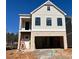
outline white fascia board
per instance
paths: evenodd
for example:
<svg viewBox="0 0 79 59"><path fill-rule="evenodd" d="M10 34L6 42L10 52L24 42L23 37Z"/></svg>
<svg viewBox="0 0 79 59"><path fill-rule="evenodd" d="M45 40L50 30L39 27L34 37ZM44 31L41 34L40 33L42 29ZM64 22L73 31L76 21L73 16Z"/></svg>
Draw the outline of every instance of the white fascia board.
<svg viewBox="0 0 79 59"><path fill-rule="evenodd" d="M40 6L39 6L30 13L32 14L43 6L44 6L44 5L46 2L45 3Z"/></svg>
<svg viewBox="0 0 79 59"><path fill-rule="evenodd" d="M65 15L67 15L67 14L54 4L51 2L50 2L52 5L60 11Z"/></svg>
<svg viewBox="0 0 79 59"><path fill-rule="evenodd" d="M19 14L20 16L20 18L31 18L30 14Z"/></svg>
<svg viewBox="0 0 79 59"><path fill-rule="evenodd" d="M29 14L17 14L21 16L26 15L24 16L29 15L31 14Z"/></svg>
<svg viewBox="0 0 79 59"><path fill-rule="evenodd" d="M49 0L47 1L37 8L30 13L32 14L43 6L48 2L49 2L59 11L65 15L68 15L64 12L54 4L50 1Z"/></svg>
<svg viewBox="0 0 79 59"><path fill-rule="evenodd" d="M20 16L20 18L32 18L30 17Z"/></svg>

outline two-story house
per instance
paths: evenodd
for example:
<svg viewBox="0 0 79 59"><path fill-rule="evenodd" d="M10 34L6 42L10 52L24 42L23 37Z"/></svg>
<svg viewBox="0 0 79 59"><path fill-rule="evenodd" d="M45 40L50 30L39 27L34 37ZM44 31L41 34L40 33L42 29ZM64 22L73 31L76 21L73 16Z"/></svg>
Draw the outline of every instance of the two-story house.
<svg viewBox="0 0 79 59"><path fill-rule="evenodd" d="M18 49L24 50L28 51L28 50L43 49L49 49L47 48L52 49L60 48L63 49L67 49L67 43L66 30L65 17L66 13L64 12L54 4L50 1L49 0L47 1L40 6L34 10L29 14L19 14L20 18L19 27L19 34L18 45Z"/></svg>

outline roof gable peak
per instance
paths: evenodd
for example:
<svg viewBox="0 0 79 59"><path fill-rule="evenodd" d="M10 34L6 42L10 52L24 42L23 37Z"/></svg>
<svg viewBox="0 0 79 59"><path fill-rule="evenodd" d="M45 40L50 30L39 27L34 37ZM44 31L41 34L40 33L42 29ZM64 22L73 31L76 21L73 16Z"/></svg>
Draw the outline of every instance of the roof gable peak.
<svg viewBox="0 0 79 59"><path fill-rule="evenodd" d="M52 5L52 2L49 0L48 0L43 4L48 5Z"/></svg>
<svg viewBox="0 0 79 59"><path fill-rule="evenodd" d="M46 5L52 5L53 6L63 14L64 15L68 15L64 12L54 4L49 0L47 0L47 1L37 8L30 13L32 14L38 10L43 6Z"/></svg>

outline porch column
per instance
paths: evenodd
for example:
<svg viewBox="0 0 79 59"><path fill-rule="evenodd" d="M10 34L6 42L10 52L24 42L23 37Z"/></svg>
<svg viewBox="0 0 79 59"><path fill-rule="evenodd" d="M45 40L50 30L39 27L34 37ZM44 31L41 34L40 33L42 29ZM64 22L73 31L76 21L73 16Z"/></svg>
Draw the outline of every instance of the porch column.
<svg viewBox="0 0 79 59"><path fill-rule="evenodd" d="M31 35L31 50L35 50L35 39L33 35Z"/></svg>
<svg viewBox="0 0 79 59"><path fill-rule="evenodd" d="M21 32L20 32L22 24L22 20L20 16L19 25L19 29L18 40L18 45L17 49L20 49L20 44Z"/></svg>
<svg viewBox="0 0 79 59"><path fill-rule="evenodd" d="M21 33L19 31L18 40L18 48L16 49L20 49L20 43Z"/></svg>
<svg viewBox="0 0 79 59"><path fill-rule="evenodd" d="M68 48L67 43L67 38L65 34L64 37L64 49L67 49Z"/></svg>

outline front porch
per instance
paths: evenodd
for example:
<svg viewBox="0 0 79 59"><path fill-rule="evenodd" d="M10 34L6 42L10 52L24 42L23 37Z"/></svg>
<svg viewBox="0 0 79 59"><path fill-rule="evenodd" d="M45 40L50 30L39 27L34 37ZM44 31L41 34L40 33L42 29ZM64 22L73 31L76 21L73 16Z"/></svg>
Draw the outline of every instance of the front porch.
<svg viewBox="0 0 79 59"><path fill-rule="evenodd" d="M30 50L31 46L31 32L21 32L20 41L19 46L20 44L19 49L20 50Z"/></svg>

